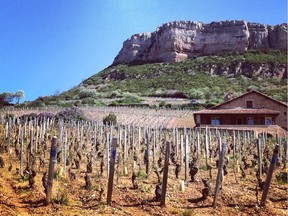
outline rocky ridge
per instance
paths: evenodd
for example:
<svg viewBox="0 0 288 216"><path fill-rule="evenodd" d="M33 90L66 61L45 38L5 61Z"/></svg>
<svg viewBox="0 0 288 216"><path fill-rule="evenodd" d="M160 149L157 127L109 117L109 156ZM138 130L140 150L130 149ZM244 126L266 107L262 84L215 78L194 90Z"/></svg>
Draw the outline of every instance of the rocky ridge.
<svg viewBox="0 0 288 216"><path fill-rule="evenodd" d="M201 22L185 21L180 21L168 22L157 28L155 32L149 33L135 34L125 41L121 50L114 60L113 65L124 63L137 64L155 62L178 62L187 59L208 55L213 55L230 52L241 52L249 50L259 50L268 49L287 50L287 23L273 26L243 21L235 21L229 21L213 22L206 24Z"/></svg>

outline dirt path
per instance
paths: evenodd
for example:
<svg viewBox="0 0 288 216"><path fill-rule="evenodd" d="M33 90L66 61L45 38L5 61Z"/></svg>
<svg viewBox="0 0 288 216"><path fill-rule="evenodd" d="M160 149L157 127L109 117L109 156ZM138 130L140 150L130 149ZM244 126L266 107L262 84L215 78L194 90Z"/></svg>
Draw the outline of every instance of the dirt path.
<svg viewBox="0 0 288 216"><path fill-rule="evenodd" d="M0 176L0 215L20 215L22 216L29 215L29 212L26 205L24 204L19 196L15 190L15 183L10 179L12 179L12 175L10 176L7 172L5 173L1 173Z"/></svg>

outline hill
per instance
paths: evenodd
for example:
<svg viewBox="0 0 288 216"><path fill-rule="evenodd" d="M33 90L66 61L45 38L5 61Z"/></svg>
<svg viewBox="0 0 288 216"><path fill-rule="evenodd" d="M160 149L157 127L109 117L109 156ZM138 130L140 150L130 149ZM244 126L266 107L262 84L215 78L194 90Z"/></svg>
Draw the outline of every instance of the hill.
<svg viewBox="0 0 288 216"><path fill-rule="evenodd" d="M287 55L286 51L274 50L269 49L267 50L252 50L244 52L225 53L218 55L203 56L178 62L154 63L138 65L124 64L113 65L85 80L75 87L58 95L41 97L31 103L30 106L58 105L63 106L102 105L133 105L145 102L142 97L168 97L177 98L196 99L202 102L203 106L208 106L222 101L224 93L233 89L235 96L252 89L256 89L281 101L287 102Z"/></svg>

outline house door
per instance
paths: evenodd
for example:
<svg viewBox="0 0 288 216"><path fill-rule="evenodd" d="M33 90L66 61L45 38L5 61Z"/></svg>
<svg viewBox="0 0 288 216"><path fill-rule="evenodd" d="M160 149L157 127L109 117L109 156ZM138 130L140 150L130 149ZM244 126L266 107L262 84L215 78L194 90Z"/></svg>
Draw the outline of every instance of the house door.
<svg viewBox="0 0 288 216"><path fill-rule="evenodd" d="M242 123L243 125L242 118L237 118L237 123L238 125L242 125Z"/></svg>

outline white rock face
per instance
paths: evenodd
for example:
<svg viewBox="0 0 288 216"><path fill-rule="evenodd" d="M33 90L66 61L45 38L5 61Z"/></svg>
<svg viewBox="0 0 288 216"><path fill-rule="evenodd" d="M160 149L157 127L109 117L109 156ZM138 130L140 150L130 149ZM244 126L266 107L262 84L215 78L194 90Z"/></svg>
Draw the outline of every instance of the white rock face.
<svg viewBox="0 0 288 216"><path fill-rule="evenodd" d="M186 59L204 55L217 54L226 52L245 51L249 49L274 49L287 50L287 24L272 26L265 25L254 23L249 23L245 21L233 21L213 22L208 24L204 24L200 22L186 21L177 21L164 24L152 33L135 34L123 43L123 47L114 60L113 64L126 63L168 62L181 61Z"/></svg>

